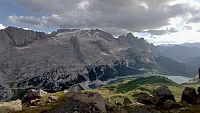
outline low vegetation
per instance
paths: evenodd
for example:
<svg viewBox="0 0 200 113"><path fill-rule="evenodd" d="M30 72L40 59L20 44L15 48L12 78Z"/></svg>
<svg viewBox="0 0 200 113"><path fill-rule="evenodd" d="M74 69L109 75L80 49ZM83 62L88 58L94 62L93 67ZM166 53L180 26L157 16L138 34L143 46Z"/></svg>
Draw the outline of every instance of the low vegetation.
<svg viewBox="0 0 200 113"><path fill-rule="evenodd" d="M110 110L116 109L116 105L120 105L122 108L122 110L126 110L127 112L127 109L131 110L140 109L135 106L129 107L131 108L124 107L124 99L127 98L131 100L135 100L139 93L143 92L152 95L154 89L157 89L161 84L165 84L171 91L175 97L177 104L181 103L181 105L186 106L188 106L187 109L191 110L189 111L195 110L195 113L199 110L199 108L198 110L199 104L194 106L198 107L193 110L193 106L190 106L188 104L184 105L185 104L180 102L182 93L186 86L187 87L194 87L196 90L198 86L199 88L199 84L192 84L188 85L178 84L162 76L148 76L150 77L145 77L135 78L137 79L131 78L125 79L113 84L107 85L109 86L103 86L95 89L85 90L81 92L83 93L92 94L99 93L103 98L108 106L112 106ZM20 111L14 113L46 113L55 109L62 108L61 105L62 107L65 103L67 106L66 102L68 97L65 95L68 94L63 92L50 93L39 99L38 105L29 107L29 105L31 101L25 100L23 102L23 109L24 110ZM50 96L55 96L59 99L55 102L48 102ZM68 107L70 104L73 105L78 103L68 103ZM176 113L177 110L176 110L172 113ZM164 113L167 111L162 111L162 113ZM186 113L191 113L189 112L183 112ZM107 112L110 113L114 113L112 112ZM65 109L67 109L66 106Z"/></svg>
<svg viewBox="0 0 200 113"><path fill-rule="evenodd" d="M134 99L136 98L138 93L143 92L145 92L149 94L152 94L152 91L160 86L160 84L166 84L175 96L177 102L178 100L178 103L181 99L181 94L185 87L187 87L187 86L196 88L200 85L196 84L188 85L181 85L177 84L171 80L165 77L161 76L151 76L147 77L142 77L135 79L130 79L122 80L116 83L117 84L112 84L108 86L101 87L96 89L88 90L88 91L92 92L96 92L100 93L103 97L112 103L122 103L124 98L127 97Z"/></svg>

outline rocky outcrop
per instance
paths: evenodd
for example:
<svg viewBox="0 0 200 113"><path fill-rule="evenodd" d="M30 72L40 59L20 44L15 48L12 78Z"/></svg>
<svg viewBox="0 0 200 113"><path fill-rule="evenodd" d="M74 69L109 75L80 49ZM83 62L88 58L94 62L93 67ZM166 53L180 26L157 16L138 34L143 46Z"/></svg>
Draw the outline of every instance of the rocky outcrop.
<svg viewBox="0 0 200 113"><path fill-rule="evenodd" d="M22 104L21 100L14 100L16 101L4 102L0 102L0 113L8 113L20 111L22 110Z"/></svg>
<svg viewBox="0 0 200 113"><path fill-rule="evenodd" d="M175 98L171 91L170 90L166 85L162 85L153 91L153 95L155 99L156 104L160 104L167 100L171 100L171 101L175 102Z"/></svg>
<svg viewBox="0 0 200 113"><path fill-rule="evenodd" d="M139 93L136 99L139 103L142 103L146 105L155 105L161 107L163 107L164 103L166 104L170 103L167 101L170 101L175 102L175 98L171 91L170 90L166 85L160 85L160 87L159 87L153 91L153 96L152 96L148 94L143 92Z"/></svg>
<svg viewBox="0 0 200 113"><path fill-rule="evenodd" d="M29 91L28 89L27 95L27 99L32 100L38 98L40 98L46 95L47 93L48 92L41 90L43 89L34 90L36 89L30 89Z"/></svg>
<svg viewBox="0 0 200 113"><path fill-rule="evenodd" d="M187 87L186 87L182 93L181 101L183 101L190 104L195 104L197 101L197 94L195 88Z"/></svg>

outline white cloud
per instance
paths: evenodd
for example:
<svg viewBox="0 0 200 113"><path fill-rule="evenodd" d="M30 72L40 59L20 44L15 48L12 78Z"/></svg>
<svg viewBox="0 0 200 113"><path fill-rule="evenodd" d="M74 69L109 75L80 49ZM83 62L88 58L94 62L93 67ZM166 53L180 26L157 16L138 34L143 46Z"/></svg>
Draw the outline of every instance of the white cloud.
<svg viewBox="0 0 200 113"><path fill-rule="evenodd" d="M188 31L182 31L175 33L171 34L167 34L160 36L154 36L154 38L148 38L148 41L155 44L155 45L166 44L180 44L188 42L200 42L200 32Z"/></svg>
<svg viewBox="0 0 200 113"><path fill-rule="evenodd" d="M2 24L0 24L0 30L3 29L5 29L5 26Z"/></svg>

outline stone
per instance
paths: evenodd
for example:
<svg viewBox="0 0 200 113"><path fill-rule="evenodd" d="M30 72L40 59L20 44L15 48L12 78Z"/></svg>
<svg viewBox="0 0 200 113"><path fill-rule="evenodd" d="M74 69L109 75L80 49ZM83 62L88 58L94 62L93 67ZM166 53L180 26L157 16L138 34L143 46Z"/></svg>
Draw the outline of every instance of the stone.
<svg viewBox="0 0 200 113"><path fill-rule="evenodd" d="M182 107L182 105L178 103L174 102L170 100L166 100L163 104L163 109L168 110L174 109L178 109Z"/></svg>
<svg viewBox="0 0 200 113"><path fill-rule="evenodd" d="M40 99L35 99L30 101L32 107L33 106L37 106L41 104L41 103Z"/></svg>
<svg viewBox="0 0 200 113"><path fill-rule="evenodd" d="M190 87L186 87L182 93L181 101L183 101L187 103L192 104L196 103L197 98L197 94L195 88Z"/></svg>
<svg viewBox="0 0 200 113"><path fill-rule="evenodd" d="M133 104L133 102L130 98L126 97L125 96L123 103L125 106L129 106L129 105Z"/></svg>
<svg viewBox="0 0 200 113"><path fill-rule="evenodd" d="M32 89L28 90L27 94L27 98L32 100L38 98L40 98L46 95L47 93L48 92L41 90L43 89L34 90L36 89Z"/></svg>
<svg viewBox="0 0 200 113"><path fill-rule="evenodd" d="M198 94L200 94L200 88L199 86L197 90Z"/></svg>
<svg viewBox="0 0 200 113"><path fill-rule="evenodd" d="M62 91L65 93L66 93L70 92L67 90Z"/></svg>
<svg viewBox="0 0 200 113"><path fill-rule="evenodd" d="M55 102L58 101L58 97L56 96L51 96L47 98L49 98L49 99Z"/></svg>
<svg viewBox="0 0 200 113"><path fill-rule="evenodd" d="M160 85L160 87L159 87L153 91L153 95L155 99L155 104L159 104L162 103L167 100L171 100L171 101L175 102L175 98L171 91L170 90L166 85Z"/></svg>
<svg viewBox="0 0 200 113"><path fill-rule="evenodd" d="M16 101L4 102L0 102L0 113L9 113L13 112L22 111L22 101L20 100L14 100Z"/></svg>
<svg viewBox="0 0 200 113"><path fill-rule="evenodd" d="M78 101L94 106L100 111L103 113L106 113L106 106L105 102L103 98L100 94L96 93L69 93L68 95L74 100Z"/></svg>
<svg viewBox="0 0 200 113"><path fill-rule="evenodd" d="M137 99L136 97L137 102L148 105L150 105L154 104L154 97L150 95L147 93L142 92L138 94Z"/></svg>

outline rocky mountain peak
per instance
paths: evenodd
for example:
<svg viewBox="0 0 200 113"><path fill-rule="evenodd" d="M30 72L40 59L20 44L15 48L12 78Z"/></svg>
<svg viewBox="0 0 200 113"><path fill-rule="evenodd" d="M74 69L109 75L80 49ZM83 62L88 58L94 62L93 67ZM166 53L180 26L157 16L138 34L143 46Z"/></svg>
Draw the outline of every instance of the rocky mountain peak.
<svg viewBox="0 0 200 113"><path fill-rule="evenodd" d="M38 40L46 38L48 36L43 32L38 32L30 30L26 30L22 28L10 27L12 26L8 27L0 31L0 41L5 43L3 44L8 46L15 47L20 47L25 46L32 43L36 40Z"/></svg>
<svg viewBox="0 0 200 113"><path fill-rule="evenodd" d="M135 37L131 32L127 34L126 37L127 38L139 39L137 38L139 37Z"/></svg>

